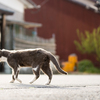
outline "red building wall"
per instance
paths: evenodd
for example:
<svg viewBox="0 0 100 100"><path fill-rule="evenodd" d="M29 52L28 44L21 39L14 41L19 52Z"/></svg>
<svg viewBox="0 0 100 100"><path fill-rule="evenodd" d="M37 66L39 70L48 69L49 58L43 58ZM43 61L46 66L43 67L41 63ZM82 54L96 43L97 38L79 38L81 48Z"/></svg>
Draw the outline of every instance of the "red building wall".
<svg viewBox="0 0 100 100"><path fill-rule="evenodd" d="M74 44L74 40L75 40L79 39L77 37L76 31L78 28L81 32L85 32L83 31L87 30L91 32L92 32L93 29L98 27L100 24L100 14L96 13L92 10L88 10L84 7L80 5L70 2L67 0L49 0L48 2L43 5L40 9L26 9L25 12L25 19L26 21L42 23L43 26L42 27L38 29L38 35L45 38L51 38L53 33L55 33L55 35L57 47L56 52L57 50L57 55L61 56L60 57L60 60L66 60L67 62L68 56L68 55L72 53L76 53L78 56L79 60L86 58L87 58L91 57L87 55L83 55L79 53L76 49L75 45ZM37 4L41 4L41 0L32 0Z"/></svg>

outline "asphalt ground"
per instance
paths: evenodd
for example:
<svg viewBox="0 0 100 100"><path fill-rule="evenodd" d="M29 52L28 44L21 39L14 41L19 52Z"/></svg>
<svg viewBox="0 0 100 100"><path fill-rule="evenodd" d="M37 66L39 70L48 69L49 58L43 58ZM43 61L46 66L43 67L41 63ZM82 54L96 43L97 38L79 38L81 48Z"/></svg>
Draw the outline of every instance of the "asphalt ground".
<svg viewBox="0 0 100 100"><path fill-rule="evenodd" d="M47 80L47 76L45 75L41 75L39 79L34 82L33 84L29 84L29 80L30 81L33 79L34 75L26 74L22 75L21 73L18 78L22 80L22 83L15 81L15 83L9 83L9 82L11 79L11 75L9 74L0 74L0 100L100 100L100 75L53 75L53 77L50 85L44 85Z"/></svg>

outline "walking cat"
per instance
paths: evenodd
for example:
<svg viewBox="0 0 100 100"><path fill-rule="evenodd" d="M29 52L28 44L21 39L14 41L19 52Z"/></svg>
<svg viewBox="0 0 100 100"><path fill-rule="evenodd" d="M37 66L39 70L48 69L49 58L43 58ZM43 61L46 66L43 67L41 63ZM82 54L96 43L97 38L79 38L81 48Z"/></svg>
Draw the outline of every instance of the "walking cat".
<svg viewBox="0 0 100 100"><path fill-rule="evenodd" d="M52 61L58 71L63 74L67 74L67 72L66 72L61 69L59 64L57 60L54 55L47 51L41 48L37 48L35 49L16 50L4 50L6 49L0 50L0 62L7 62L8 64L12 69L12 78L11 83L12 83L16 80L20 82L20 83L23 82L19 79L18 78L18 74L21 67L32 67L33 73L35 74L35 78L30 82L32 84L35 80L39 78L40 74L40 68L48 77L49 78L47 83L45 84L48 85L49 85L51 81L52 77L52 71L51 71L49 63L50 63L50 59Z"/></svg>

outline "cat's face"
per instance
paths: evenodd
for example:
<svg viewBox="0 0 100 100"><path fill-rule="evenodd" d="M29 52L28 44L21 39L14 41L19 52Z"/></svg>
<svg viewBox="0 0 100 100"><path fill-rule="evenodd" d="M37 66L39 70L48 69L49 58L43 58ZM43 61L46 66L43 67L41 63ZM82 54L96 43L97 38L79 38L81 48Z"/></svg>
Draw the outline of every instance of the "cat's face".
<svg viewBox="0 0 100 100"><path fill-rule="evenodd" d="M2 51L1 49L0 51L0 62L6 62L7 60L7 58L3 56Z"/></svg>

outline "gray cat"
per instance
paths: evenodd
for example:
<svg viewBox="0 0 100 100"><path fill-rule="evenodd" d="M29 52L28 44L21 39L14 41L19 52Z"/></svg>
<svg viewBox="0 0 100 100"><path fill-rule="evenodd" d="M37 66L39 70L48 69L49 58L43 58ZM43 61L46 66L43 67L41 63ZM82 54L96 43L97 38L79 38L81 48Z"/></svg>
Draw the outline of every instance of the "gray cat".
<svg viewBox="0 0 100 100"><path fill-rule="evenodd" d="M35 74L35 78L30 82L32 84L35 80L39 78L40 74L40 69L47 75L49 79L47 83L45 84L48 85L49 85L51 81L52 77L52 71L51 71L49 63L50 63L50 59L52 61L58 71L63 74L67 74L67 72L63 71L60 67L58 62L54 55L49 52L45 50L40 48L35 48L37 49L33 49L17 50L8 50L2 49L4 50L0 50L0 61L3 62L7 62L8 64L12 69L12 79L11 83L12 83L16 80L15 79L21 83L22 82L19 78L18 80L18 74L21 67L32 67L33 73Z"/></svg>

